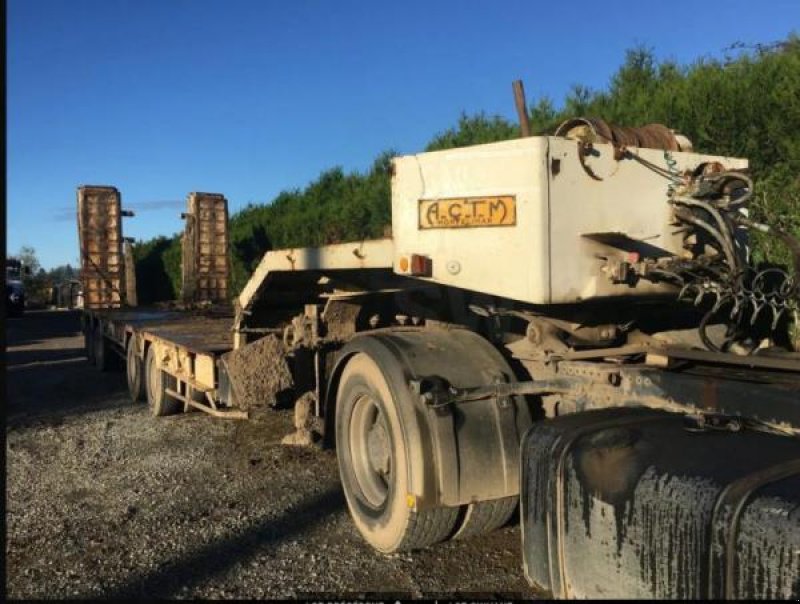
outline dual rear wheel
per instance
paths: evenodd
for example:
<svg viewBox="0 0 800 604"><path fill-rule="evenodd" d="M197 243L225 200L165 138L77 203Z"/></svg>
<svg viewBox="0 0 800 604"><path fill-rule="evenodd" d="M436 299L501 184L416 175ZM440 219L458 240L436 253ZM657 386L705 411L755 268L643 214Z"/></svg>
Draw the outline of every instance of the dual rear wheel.
<svg viewBox="0 0 800 604"><path fill-rule="evenodd" d="M131 336L128 341L126 353L126 371L128 387L131 398L134 402L144 401L147 397L145 376L144 373L144 364L138 353L136 345L135 337Z"/></svg>
<svg viewBox="0 0 800 604"><path fill-rule="evenodd" d="M517 506L517 496L453 507L443 506L416 511L409 483L409 453L400 418L386 377L376 362L365 353L359 352L349 359L340 378L337 396L335 426L337 455L341 479L348 506L355 524L368 543L381 552L388 553L425 547L449 538L464 538L492 531L507 523Z"/></svg>
<svg viewBox="0 0 800 604"><path fill-rule="evenodd" d="M168 394L167 390L177 391L177 382L176 378L160 368L155 348L152 344L148 349L145 363L146 395L151 414L155 416L164 416L178 413L182 407L182 403Z"/></svg>
<svg viewBox="0 0 800 604"><path fill-rule="evenodd" d="M168 394L167 390L175 391L177 387L176 378L159 367L155 346L149 346L143 362L137 351L135 340L131 337L128 343L126 353L126 371L129 394L134 402L138 402L146 400L153 416L163 416L178 413L182 407L182 403Z"/></svg>
<svg viewBox="0 0 800 604"><path fill-rule="evenodd" d="M83 329L84 341L84 348L88 363L93 366L104 372L117 368L119 366L118 357L107 338L104 337L102 325L92 321L85 324Z"/></svg>
<svg viewBox="0 0 800 604"><path fill-rule="evenodd" d="M111 343L104 335L102 325L98 323L89 325L84 332L84 343L88 362L102 372L110 371L119 368L120 362L119 356L114 350Z"/></svg>

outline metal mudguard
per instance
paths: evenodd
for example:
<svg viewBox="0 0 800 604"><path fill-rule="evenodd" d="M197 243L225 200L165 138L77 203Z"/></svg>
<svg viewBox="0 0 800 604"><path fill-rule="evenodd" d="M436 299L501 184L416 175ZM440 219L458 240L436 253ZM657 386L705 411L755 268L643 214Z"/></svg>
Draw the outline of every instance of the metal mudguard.
<svg viewBox="0 0 800 604"><path fill-rule="evenodd" d="M521 509L524 568L528 581L560 598L800 598L800 442L795 438L747 430L693 432L682 416L644 409L610 409L574 414L538 423L526 434L522 447Z"/></svg>

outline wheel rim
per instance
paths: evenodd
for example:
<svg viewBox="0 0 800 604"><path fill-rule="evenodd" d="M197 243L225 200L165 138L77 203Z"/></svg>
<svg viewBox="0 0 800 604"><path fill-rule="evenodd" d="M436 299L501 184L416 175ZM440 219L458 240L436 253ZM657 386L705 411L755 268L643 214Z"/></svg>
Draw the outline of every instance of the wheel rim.
<svg viewBox="0 0 800 604"><path fill-rule="evenodd" d="M387 501L392 482L394 463L389 430L385 416L373 397L369 395L361 395L354 404L350 425L350 450L354 475L361 492L368 503L375 508L381 508Z"/></svg>

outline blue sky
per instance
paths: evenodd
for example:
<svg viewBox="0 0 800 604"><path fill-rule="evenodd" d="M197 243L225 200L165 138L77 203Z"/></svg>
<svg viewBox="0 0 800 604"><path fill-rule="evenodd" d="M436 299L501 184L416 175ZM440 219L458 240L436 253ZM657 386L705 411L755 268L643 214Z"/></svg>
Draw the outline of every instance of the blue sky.
<svg viewBox="0 0 800 604"><path fill-rule="evenodd" d="M605 0L558 2L463 0L457 1L187 0L8 0L7 15L7 245L9 253L31 244L45 268L78 261L75 190L79 184L110 184L122 190L123 205L143 209L125 222L124 235L142 238L181 231L180 208L175 203L194 190L225 193L233 212L250 202L266 203L283 189L301 187L325 169L340 164L345 170L365 169L380 151L391 148L403 153L419 152L435 133L454 125L460 113L484 111L515 119L511 80L523 78L529 103L546 94L558 104L574 83L602 89L623 59L625 50L640 44L652 47L658 57L690 62L702 56L719 56L729 44L777 41L800 29L800 0L702 2L677 0L649 2Z"/></svg>

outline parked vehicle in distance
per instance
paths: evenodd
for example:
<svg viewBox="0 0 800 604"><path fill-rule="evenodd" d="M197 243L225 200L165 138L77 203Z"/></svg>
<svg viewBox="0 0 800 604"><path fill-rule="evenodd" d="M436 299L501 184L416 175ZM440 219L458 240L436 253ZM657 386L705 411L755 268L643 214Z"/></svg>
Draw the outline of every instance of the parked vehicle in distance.
<svg viewBox="0 0 800 604"><path fill-rule="evenodd" d="M23 315L25 307L25 292L24 285L22 281L22 275L25 270L20 260L9 256L6 260L6 313L7 317L18 317Z"/></svg>

